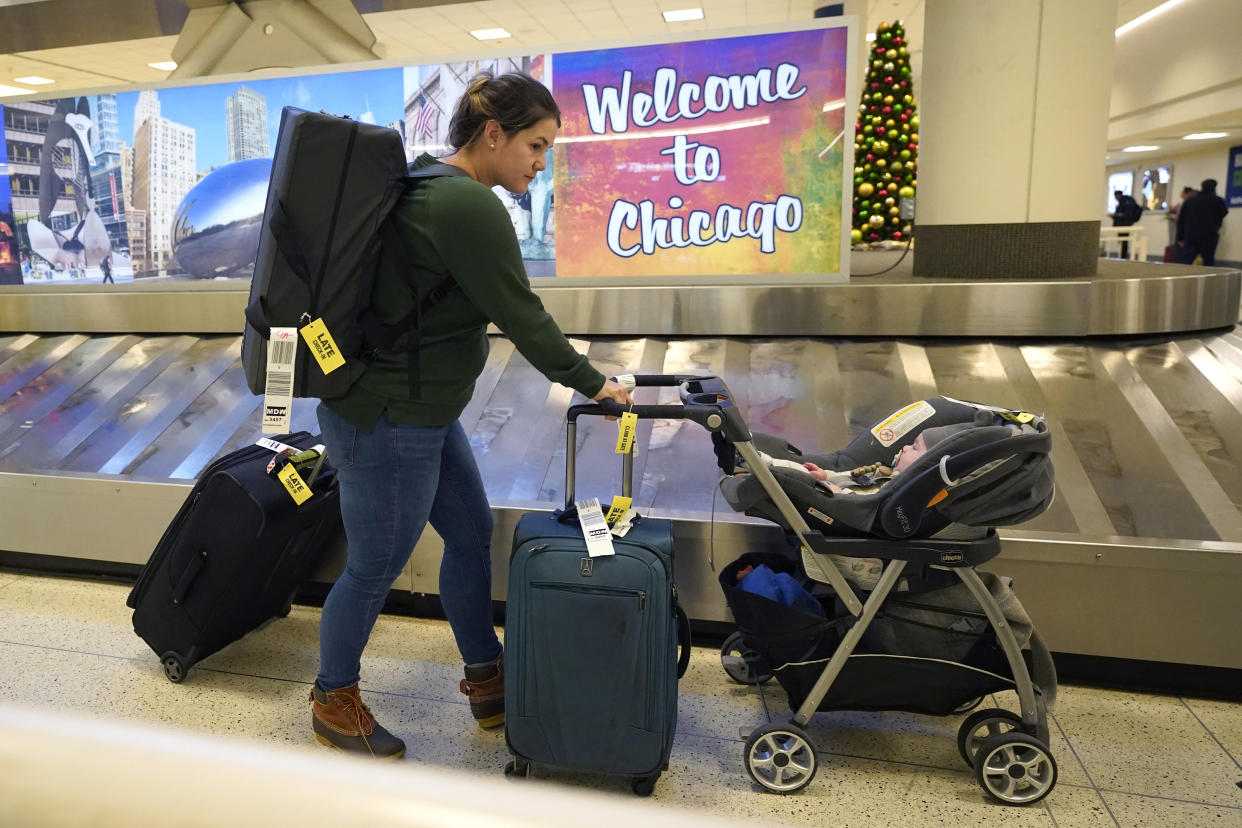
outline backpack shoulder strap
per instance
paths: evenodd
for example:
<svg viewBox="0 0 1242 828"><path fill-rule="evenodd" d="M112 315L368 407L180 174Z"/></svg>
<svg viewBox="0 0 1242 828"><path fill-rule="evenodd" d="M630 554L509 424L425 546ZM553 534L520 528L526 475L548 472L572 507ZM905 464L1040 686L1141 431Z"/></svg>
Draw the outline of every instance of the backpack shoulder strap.
<svg viewBox="0 0 1242 828"><path fill-rule="evenodd" d="M425 167L409 169L406 176L407 182L414 183L427 179L441 177L466 177L470 175L463 169L447 163L436 163Z"/></svg>
<svg viewBox="0 0 1242 828"><path fill-rule="evenodd" d="M380 326L373 314L368 314L363 324L368 328L370 338L380 350L392 350L402 335L406 337L405 349L407 356L407 381L411 400L421 399L420 335L423 313L444 299L457 284L451 273L428 289L420 289L419 273L407 241L394 227L390 215L381 222L379 230L381 243L385 253L405 277L413 298L413 307L402 319L390 326ZM439 177L455 177L468 176L465 170L448 164L439 163L408 171L404 179L407 187L415 186L423 181Z"/></svg>

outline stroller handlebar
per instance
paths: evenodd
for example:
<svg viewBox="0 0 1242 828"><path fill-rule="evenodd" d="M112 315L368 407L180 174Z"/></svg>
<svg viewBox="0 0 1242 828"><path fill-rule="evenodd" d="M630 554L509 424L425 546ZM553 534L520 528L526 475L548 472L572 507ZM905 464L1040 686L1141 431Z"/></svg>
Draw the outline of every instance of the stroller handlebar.
<svg viewBox="0 0 1242 828"><path fill-rule="evenodd" d="M732 396L723 380L718 377L709 375L653 374L641 375L623 375L615 380L630 387L679 387L680 404L639 405L623 405L609 399L571 406L567 412L567 422L573 425L580 415L620 416L629 411L642 419L687 419L695 422L712 432L722 432L731 442L747 442L752 438L739 410L733 404Z"/></svg>

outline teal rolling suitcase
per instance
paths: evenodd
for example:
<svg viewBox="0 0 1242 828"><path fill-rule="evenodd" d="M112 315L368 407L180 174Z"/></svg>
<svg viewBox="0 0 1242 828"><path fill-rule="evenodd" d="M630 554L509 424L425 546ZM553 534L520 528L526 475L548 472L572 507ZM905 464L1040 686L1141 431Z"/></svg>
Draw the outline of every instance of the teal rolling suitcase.
<svg viewBox="0 0 1242 828"><path fill-rule="evenodd" d="M506 741L514 757L505 773L525 775L532 764L563 770L628 777L636 794L649 795L662 771L667 768L676 725L678 680L689 661L689 624L677 603L673 574L673 541L670 521L641 518L623 538L613 538L614 555L590 558L575 512L528 514L519 520L510 565L506 618ZM572 504L573 428L567 454L568 503Z"/></svg>

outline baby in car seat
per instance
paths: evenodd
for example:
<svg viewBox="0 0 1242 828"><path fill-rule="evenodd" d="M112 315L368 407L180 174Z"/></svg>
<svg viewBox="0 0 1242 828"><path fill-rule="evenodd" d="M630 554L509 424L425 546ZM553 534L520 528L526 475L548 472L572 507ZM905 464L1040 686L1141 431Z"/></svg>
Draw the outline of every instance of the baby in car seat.
<svg viewBox="0 0 1242 828"><path fill-rule="evenodd" d="M875 463L846 471L825 470L814 463L780 459L761 453L760 457L769 468L777 467L797 470L806 473L833 494L872 494L909 467L930 448L952 435L973 426L967 423L928 428L919 433L913 442L902 447L896 454L890 466ZM843 558L834 556L833 562L846 578L863 590L871 590L877 584L885 562L878 558Z"/></svg>
<svg viewBox="0 0 1242 828"><path fill-rule="evenodd" d="M834 494L872 494L911 465L931 447L951 435L969 427L969 423L924 429L913 442L902 447L889 466L877 463L867 465L846 471L825 470L814 463L777 459L761 453L761 458L770 468L779 467L805 471Z"/></svg>

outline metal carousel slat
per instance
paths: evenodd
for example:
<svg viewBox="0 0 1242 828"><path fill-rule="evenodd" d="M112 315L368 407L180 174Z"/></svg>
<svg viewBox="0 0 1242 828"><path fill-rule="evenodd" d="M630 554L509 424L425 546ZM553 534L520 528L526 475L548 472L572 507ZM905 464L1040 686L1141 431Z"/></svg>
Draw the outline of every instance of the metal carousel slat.
<svg viewBox="0 0 1242 828"><path fill-rule="evenodd" d="M5 450L12 449L0 463L2 470L48 470L60 467L66 458L99 430L108 427L133 398L171 363L186 352L197 340L193 337L161 337L142 339L71 395Z"/></svg>

